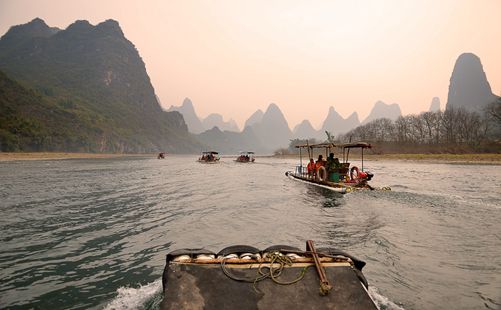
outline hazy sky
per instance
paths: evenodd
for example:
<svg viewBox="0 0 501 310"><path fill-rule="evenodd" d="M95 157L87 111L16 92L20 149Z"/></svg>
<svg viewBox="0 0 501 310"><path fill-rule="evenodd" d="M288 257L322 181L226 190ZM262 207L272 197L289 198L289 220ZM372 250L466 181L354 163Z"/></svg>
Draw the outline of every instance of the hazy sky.
<svg viewBox="0 0 501 310"><path fill-rule="evenodd" d="M143 59L157 94L164 106L179 105L185 97L191 98L200 117L204 117L213 112L221 113L226 119L233 118L241 126L250 115L259 108L263 110L272 102L277 103L287 118L291 128L304 119L309 119L317 129L324 119L329 107L333 106L344 118L356 110L362 121L377 100L399 104L404 114L417 113L428 109L433 96L440 97L442 107L445 107L450 76L456 59L462 52L472 52L479 56L493 91L496 95L501 95L501 0L430 0L302 1L284 0L172 1L162 0L154 1L0 0L0 34L4 34L11 25L26 23L36 17L44 19L49 26L65 28L75 20L86 19L95 24L111 18L119 22L127 38L134 43Z"/></svg>

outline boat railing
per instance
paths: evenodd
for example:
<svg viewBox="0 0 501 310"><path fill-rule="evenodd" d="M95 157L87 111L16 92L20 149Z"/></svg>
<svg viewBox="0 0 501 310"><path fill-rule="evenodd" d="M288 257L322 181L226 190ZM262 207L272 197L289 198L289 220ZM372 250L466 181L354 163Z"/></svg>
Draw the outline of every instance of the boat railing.
<svg viewBox="0 0 501 310"><path fill-rule="evenodd" d="M317 174L309 174L307 168L307 166L303 165L297 165L295 168L295 175L303 178L308 179L314 180L316 175Z"/></svg>
<svg viewBox="0 0 501 310"><path fill-rule="evenodd" d="M295 168L295 174L299 176L307 176L307 167L303 165L297 165Z"/></svg>

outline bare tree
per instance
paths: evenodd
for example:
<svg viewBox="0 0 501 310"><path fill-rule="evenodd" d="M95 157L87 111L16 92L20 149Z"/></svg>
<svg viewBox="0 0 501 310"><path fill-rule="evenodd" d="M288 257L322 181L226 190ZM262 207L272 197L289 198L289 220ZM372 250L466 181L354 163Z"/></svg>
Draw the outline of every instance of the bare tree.
<svg viewBox="0 0 501 310"><path fill-rule="evenodd" d="M486 109L487 114L497 122L500 127L501 125L501 97L498 97L496 101L488 105Z"/></svg>

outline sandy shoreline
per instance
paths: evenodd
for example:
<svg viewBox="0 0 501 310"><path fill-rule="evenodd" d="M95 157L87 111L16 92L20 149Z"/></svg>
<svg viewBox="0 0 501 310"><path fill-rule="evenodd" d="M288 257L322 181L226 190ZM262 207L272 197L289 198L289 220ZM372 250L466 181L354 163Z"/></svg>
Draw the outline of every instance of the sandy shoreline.
<svg viewBox="0 0 501 310"><path fill-rule="evenodd" d="M371 154L369 155L364 155L364 160L371 161L391 161L393 160L415 162L432 163L468 164L501 165L501 154L381 154L379 155ZM92 153L74 153L52 152L28 152L24 153L18 152L12 153L0 152L0 162L5 161L45 160L80 159L100 159L126 157L140 157L155 158L157 154L114 154ZM263 157L278 158L297 159L298 155L262 156L257 155L256 158ZM350 161L360 160L359 154L354 154L350 157ZM195 153L193 156L197 156Z"/></svg>
<svg viewBox="0 0 501 310"><path fill-rule="evenodd" d="M130 157L153 157L157 155L149 154L120 154L86 153L74 153L52 152L34 152L20 153L16 152L14 153L0 152L0 161L14 161L37 160L51 160L74 159L94 159L98 158L103 159L107 158Z"/></svg>

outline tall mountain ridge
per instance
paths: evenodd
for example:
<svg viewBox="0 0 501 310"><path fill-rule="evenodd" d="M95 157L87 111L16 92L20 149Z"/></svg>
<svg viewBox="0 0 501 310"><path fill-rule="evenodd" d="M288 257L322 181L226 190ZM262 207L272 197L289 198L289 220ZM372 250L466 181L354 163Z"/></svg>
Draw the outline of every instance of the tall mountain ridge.
<svg viewBox="0 0 501 310"><path fill-rule="evenodd" d="M291 132L288 123L280 109L275 103L271 103L263 115L261 121L250 126L263 144L264 148L270 151L276 150L276 149L287 146L290 138L291 138Z"/></svg>
<svg viewBox="0 0 501 310"><path fill-rule="evenodd" d="M146 72L145 65L134 45L126 39L118 23L111 19L94 26L87 21L76 21L63 30L49 27L43 20L37 18L26 24L12 27L0 40L0 69L9 77L17 81L27 89L32 89L56 110L74 119L73 123L78 126L78 139L66 132L58 133L72 143L57 143L48 135L45 143L34 148L20 150L84 151L89 152L150 152L162 150L174 152L190 152L200 148L200 144L188 131L182 115L176 112L171 113L163 111L157 101L153 87ZM12 145L13 149L21 147Z"/></svg>
<svg viewBox="0 0 501 310"><path fill-rule="evenodd" d="M479 57L472 53L463 53L457 58L450 80L449 89L446 107L446 109L455 108L463 108L467 110L481 113L485 109L487 105L496 101L498 97L493 94Z"/></svg>

